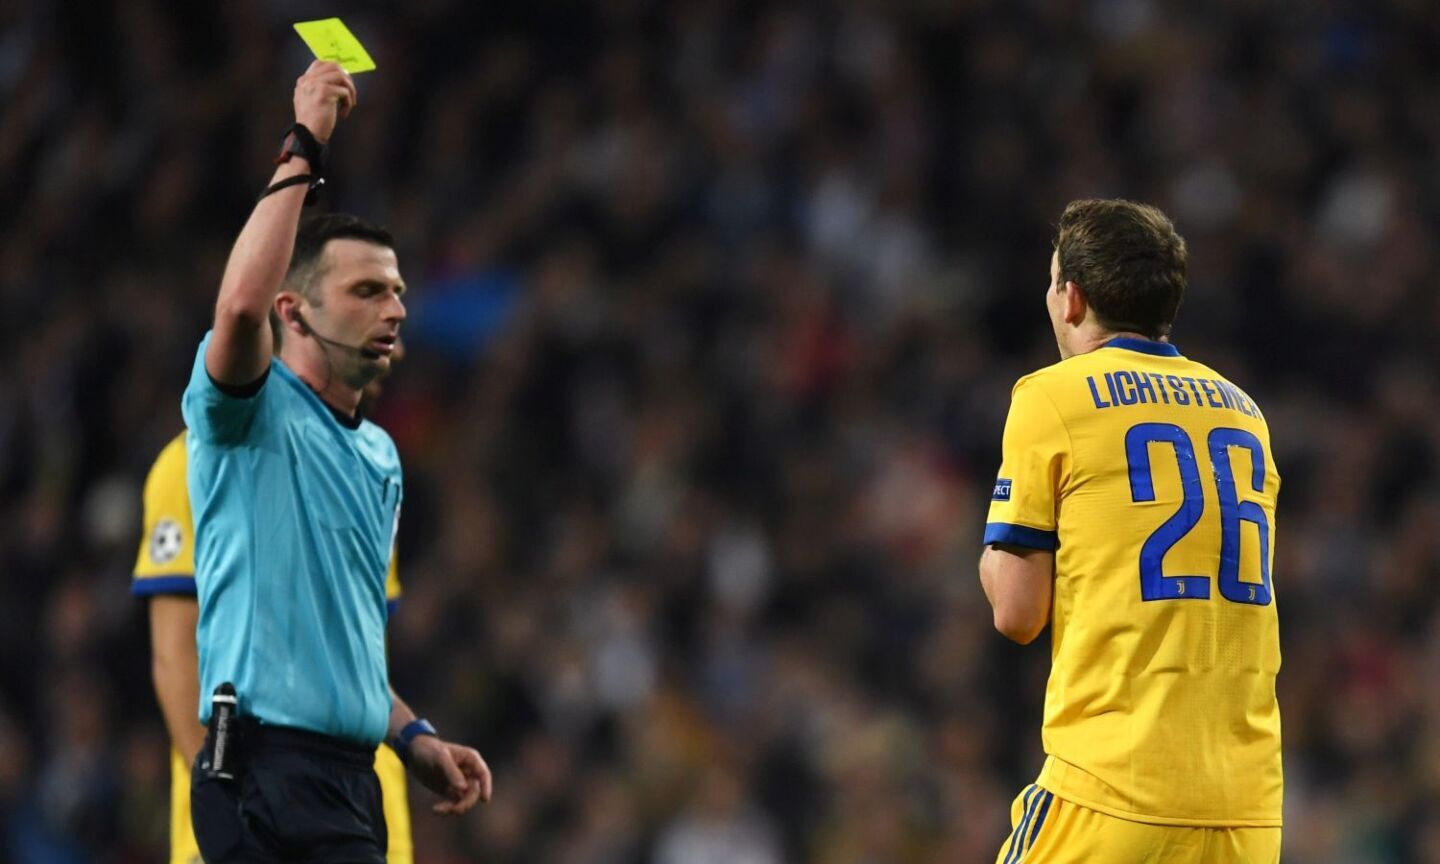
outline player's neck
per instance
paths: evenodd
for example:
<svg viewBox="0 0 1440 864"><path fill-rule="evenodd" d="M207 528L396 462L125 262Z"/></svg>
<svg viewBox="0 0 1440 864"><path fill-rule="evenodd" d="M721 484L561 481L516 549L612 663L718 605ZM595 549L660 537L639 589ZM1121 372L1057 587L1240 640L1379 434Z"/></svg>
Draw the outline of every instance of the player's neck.
<svg viewBox="0 0 1440 864"><path fill-rule="evenodd" d="M1102 347L1114 339L1123 338L1147 341L1157 341L1150 337L1133 331L1114 331L1096 326L1083 326L1073 334L1068 346L1070 350L1070 356L1089 353Z"/></svg>

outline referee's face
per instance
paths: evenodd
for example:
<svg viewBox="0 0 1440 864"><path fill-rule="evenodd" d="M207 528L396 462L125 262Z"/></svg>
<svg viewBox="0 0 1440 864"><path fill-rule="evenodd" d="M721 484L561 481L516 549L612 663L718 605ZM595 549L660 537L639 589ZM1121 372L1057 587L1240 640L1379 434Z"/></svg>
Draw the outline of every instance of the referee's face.
<svg viewBox="0 0 1440 864"><path fill-rule="evenodd" d="M401 278L395 251L388 247L357 239L342 238L329 241L324 251L325 267L320 279L321 303L312 309L315 328L335 342L356 349L334 359L346 367L344 377L359 388L388 371L398 351L400 326L407 314L402 298L407 287Z"/></svg>

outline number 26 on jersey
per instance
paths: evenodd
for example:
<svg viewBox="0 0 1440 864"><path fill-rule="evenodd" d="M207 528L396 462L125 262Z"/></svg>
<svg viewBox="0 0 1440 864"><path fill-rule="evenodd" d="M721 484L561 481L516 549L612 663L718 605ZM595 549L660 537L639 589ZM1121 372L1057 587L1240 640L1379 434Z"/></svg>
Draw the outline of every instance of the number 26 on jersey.
<svg viewBox="0 0 1440 864"><path fill-rule="evenodd" d="M1263 492L1266 471L1265 450L1256 436L1244 430L1223 427L1211 430L1206 441L1219 503L1221 525L1218 576L1219 593L1230 602L1264 606L1272 600L1269 560L1270 525L1262 506L1254 501L1239 499L1230 456L1232 448L1249 449L1252 467L1249 487L1256 492ZM1137 503L1153 502L1155 497L1149 444L1155 443L1171 445L1178 463L1183 499L1179 509L1147 538L1141 549L1139 567L1142 600L1209 599L1212 581L1205 575L1164 575L1163 563L1167 553L1200 522L1205 506L1200 469L1191 437L1179 426L1166 423L1141 423L1128 430L1125 440L1132 500ZM1240 575L1242 522L1254 523L1258 531L1260 582L1242 581Z"/></svg>

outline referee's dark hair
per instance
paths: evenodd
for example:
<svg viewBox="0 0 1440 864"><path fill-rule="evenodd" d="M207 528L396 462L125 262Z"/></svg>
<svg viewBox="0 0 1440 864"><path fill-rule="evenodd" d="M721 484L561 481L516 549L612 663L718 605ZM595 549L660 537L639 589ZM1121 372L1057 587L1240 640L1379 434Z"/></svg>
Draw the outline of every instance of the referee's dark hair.
<svg viewBox="0 0 1440 864"><path fill-rule="evenodd" d="M353 214L339 213L328 213L303 218L298 227L293 250L284 281L285 288L301 295L313 306L320 306L324 299L314 287L325 271L324 248L333 239L355 239L394 249L394 239L388 230ZM283 337L283 328L278 316L272 307L269 315L274 342L274 350L278 353Z"/></svg>
<svg viewBox="0 0 1440 864"><path fill-rule="evenodd" d="M1186 288L1188 255L1186 244L1168 217L1156 207L1121 199L1084 199L1070 202L1061 216L1055 243L1061 280L1078 284L1102 326L1113 332L1136 332L1154 340L1168 336Z"/></svg>

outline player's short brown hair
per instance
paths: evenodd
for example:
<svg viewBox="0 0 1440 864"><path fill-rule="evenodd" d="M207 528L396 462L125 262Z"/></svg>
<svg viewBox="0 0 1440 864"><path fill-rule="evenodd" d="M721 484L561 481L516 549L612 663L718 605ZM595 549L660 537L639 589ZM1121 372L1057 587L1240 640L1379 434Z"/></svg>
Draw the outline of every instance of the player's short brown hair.
<svg viewBox="0 0 1440 864"><path fill-rule="evenodd" d="M1078 283L1101 325L1114 332L1136 332L1154 340L1168 336L1185 291L1188 256L1185 240L1177 233L1171 220L1156 207L1122 199L1085 199L1070 202L1060 218L1055 244L1061 280Z"/></svg>

